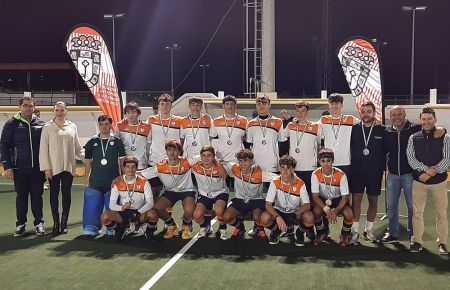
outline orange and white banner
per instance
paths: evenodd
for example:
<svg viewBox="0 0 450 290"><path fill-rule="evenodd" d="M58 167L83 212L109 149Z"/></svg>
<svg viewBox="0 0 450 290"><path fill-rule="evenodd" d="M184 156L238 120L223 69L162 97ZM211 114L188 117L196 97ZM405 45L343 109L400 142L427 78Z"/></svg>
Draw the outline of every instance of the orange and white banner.
<svg viewBox="0 0 450 290"><path fill-rule="evenodd" d="M80 25L72 30L68 36L66 42L66 48L76 68L85 82L104 114L110 116L113 120L113 129L117 123L122 119L122 104L119 92L113 65L111 59L106 43L98 30L92 27L84 25Z"/></svg>
<svg viewBox="0 0 450 290"><path fill-rule="evenodd" d="M358 112L362 103L370 101L375 104L376 109L375 116L378 120L382 121L382 94L381 71L377 52L370 42L361 38L355 38L346 42L338 51L338 57L350 88L351 92L355 99Z"/></svg>

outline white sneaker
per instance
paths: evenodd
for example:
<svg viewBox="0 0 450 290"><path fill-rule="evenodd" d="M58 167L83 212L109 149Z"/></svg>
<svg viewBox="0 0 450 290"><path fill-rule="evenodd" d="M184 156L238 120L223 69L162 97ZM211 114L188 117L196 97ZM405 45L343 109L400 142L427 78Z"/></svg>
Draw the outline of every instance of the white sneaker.
<svg viewBox="0 0 450 290"><path fill-rule="evenodd" d="M229 238L228 231L225 229L221 229L219 230L220 232L220 239L224 240L228 240Z"/></svg>
<svg viewBox="0 0 450 290"><path fill-rule="evenodd" d="M375 235L370 231L365 231L363 235L364 240L371 242L377 242L377 239Z"/></svg>
<svg viewBox="0 0 450 290"><path fill-rule="evenodd" d="M14 237L19 237L24 235L25 233L25 228L26 224L21 224L23 225L18 225L16 228L15 232L14 233Z"/></svg>
<svg viewBox="0 0 450 290"><path fill-rule="evenodd" d="M250 236L254 236L256 235L258 231L256 226L254 226L246 233Z"/></svg>
<svg viewBox="0 0 450 290"><path fill-rule="evenodd" d="M201 238L205 237L207 232L207 228L205 227L201 227L198 233L198 237Z"/></svg>
<svg viewBox="0 0 450 290"><path fill-rule="evenodd" d="M357 245L359 244L359 233L357 232L353 232L351 237L350 244Z"/></svg>
<svg viewBox="0 0 450 290"><path fill-rule="evenodd" d="M40 223L38 225L37 224L35 228L36 230L36 235L40 236L45 235L45 230L44 225L42 222Z"/></svg>

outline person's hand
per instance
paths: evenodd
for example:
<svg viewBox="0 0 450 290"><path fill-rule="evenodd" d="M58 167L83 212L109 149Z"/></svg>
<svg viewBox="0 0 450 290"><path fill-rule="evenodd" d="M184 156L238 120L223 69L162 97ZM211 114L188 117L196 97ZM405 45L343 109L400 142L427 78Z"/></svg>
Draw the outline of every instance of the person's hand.
<svg viewBox="0 0 450 290"><path fill-rule="evenodd" d="M282 232L286 232L287 228L287 226L284 220L281 216L277 216L276 218L276 222L278 227Z"/></svg>
<svg viewBox="0 0 450 290"><path fill-rule="evenodd" d="M127 202L123 204L122 207L122 211L124 211L130 208L131 204L128 202Z"/></svg>
<svg viewBox="0 0 450 290"><path fill-rule="evenodd" d="M335 211L335 209L330 209L327 214L328 220L329 218L330 223L335 224L337 221L337 215Z"/></svg>
<svg viewBox="0 0 450 290"><path fill-rule="evenodd" d="M52 170L51 169L49 170L45 170L45 178L49 180L51 180L53 176Z"/></svg>
<svg viewBox="0 0 450 290"><path fill-rule="evenodd" d="M430 176L435 176L437 174L437 170L436 166L431 166L427 168L425 172L427 174Z"/></svg>
<svg viewBox="0 0 450 290"><path fill-rule="evenodd" d="M121 181L122 177L120 176L117 177L113 179L111 184L111 188L115 188L113 187L115 186Z"/></svg>
<svg viewBox="0 0 450 290"><path fill-rule="evenodd" d="M434 137L437 138L438 138L442 137L445 133L446 132L444 128L442 127L437 127L434 133Z"/></svg>
<svg viewBox="0 0 450 290"><path fill-rule="evenodd" d="M422 173L419 177L419 180L424 183L425 182L429 180L431 176L426 173Z"/></svg>
<svg viewBox="0 0 450 290"><path fill-rule="evenodd" d="M12 179L10 180L14 179L14 174L13 169L9 169L4 172L4 176L8 179Z"/></svg>

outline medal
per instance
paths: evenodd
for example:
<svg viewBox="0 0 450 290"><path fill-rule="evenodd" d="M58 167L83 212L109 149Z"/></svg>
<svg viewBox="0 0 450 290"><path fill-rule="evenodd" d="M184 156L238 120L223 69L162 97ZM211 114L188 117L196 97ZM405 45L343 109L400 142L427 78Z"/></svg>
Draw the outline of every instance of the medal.
<svg viewBox="0 0 450 290"><path fill-rule="evenodd" d="M108 162L106 158L105 158L108 147L109 143L110 145L110 140L111 136L110 135L106 143L106 145L104 148L103 143L102 139L100 140L101 142L102 155L104 157L102 158L100 163L104 166L107 165Z"/></svg>
<svg viewBox="0 0 450 290"><path fill-rule="evenodd" d="M364 129L364 125L362 121L361 120L361 125L362 131L364 142L365 148L362 152L364 156L368 156L370 153L369 149L367 148L368 146L374 125L374 123L372 120L372 124L369 133L367 137L366 136Z"/></svg>
<svg viewBox="0 0 450 290"><path fill-rule="evenodd" d="M228 140L227 143L228 145L232 145L232 141L230 140Z"/></svg>
<svg viewBox="0 0 450 290"><path fill-rule="evenodd" d="M267 143L266 138L265 140L266 136L266 133L267 127L271 118L271 115L268 115L268 120L267 118L266 123L264 127L263 127L261 123L261 118L260 120L259 116L257 117L259 124L260 130L263 137L262 144L262 145L266 145Z"/></svg>
<svg viewBox="0 0 450 290"><path fill-rule="evenodd" d="M368 156L370 153L369 149L365 148L363 151L363 155Z"/></svg>
<svg viewBox="0 0 450 290"><path fill-rule="evenodd" d="M130 198L132 199L129 199L129 203L132 204L134 203L134 199Z"/></svg>
<svg viewBox="0 0 450 290"><path fill-rule="evenodd" d="M330 181L329 185L326 180L326 177L328 177L324 174L322 168L321 171L322 175L324 180L325 186L328 192L323 193L329 196L328 200L327 198L326 205L328 205L327 202L327 201L331 204L331 199L333 195L333 190L332 185L334 173L334 168L332 168L331 173L330 177L329 175Z"/></svg>
<svg viewBox="0 0 450 290"><path fill-rule="evenodd" d="M295 150L296 153L300 153L300 148L297 147Z"/></svg>
<svg viewBox="0 0 450 290"><path fill-rule="evenodd" d="M136 131L135 132L131 132L131 128L129 123L128 126L128 131L130 132L131 136L131 151L135 151L136 149L135 145L137 137L137 136L141 122L139 119L136 129Z"/></svg>
<svg viewBox="0 0 450 290"><path fill-rule="evenodd" d="M267 142L264 138L261 143L263 144L261 145L266 145L267 143Z"/></svg>
<svg viewBox="0 0 450 290"><path fill-rule="evenodd" d="M195 140L200 128L200 122L202 117L200 114L200 117L198 119L198 123L196 128L194 128L192 116L189 113L188 117L190 121L191 128L192 134L194 141L192 143L193 146L197 146L198 144Z"/></svg>
<svg viewBox="0 0 450 290"><path fill-rule="evenodd" d="M182 191L181 190L179 187L175 187L173 190L173 191L178 192Z"/></svg>
<svg viewBox="0 0 450 290"><path fill-rule="evenodd" d="M334 135L335 141L334 145L337 147L339 145L338 140L340 128L341 126L342 116L341 114L339 118L339 122L336 129L335 127L334 120L333 116L331 116L331 120L332 130Z"/></svg>
<svg viewBox="0 0 450 290"><path fill-rule="evenodd" d="M325 202L326 205L330 207L332 205L332 201L329 199L328 198Z"/></svg>
<svg viewBox="0 0 450 290"><path fill-rule="evenodd" d="M108 161L107 163L107 159L103 158L102 160L101 158L101 165L105 165L103 166L107 165Z"/></svg>
<svg viewBox="0 0 450 290"><path fill-rule="evenodd" d="M207 197L210 198L212 197L212 194L211 193L207 193Z"/></svg>
<svg viewBox="0 0 450 290"><path fill-rule="evenodd" d="M244 199L244 203L247 204L249 203L249 199Z"/></svg>
<svg viewBox="0 0 450 290"><path fill-rule="evenodd" d="M298 119L296 123L297 128L296 128L297 130L295 131L296 135L296 143L297 147L299 147L302 139L309 124L309 121L307 121L300 135L299 132L299 123ZM301 149L297 148L295 150L296 153L299 153Z"/></svg>
<svg viewBox="0 0 450 290"><path fill-rule="evenodd" d="M130 151L135 151L136 149L136 148L133 144L130 149L132 150Z"/></svg>
<svg viewBox="0 0 450 290"><path fill-rule="evenodd" d="M193 146L197 146L197 142L195 141L193 141L192 144Z"/></svg>
<svg viewBox="0 0 450 290"><path fill-rule="evenodd" d="M164 126L162 120L163 120L161 114L159 114L160 126L161 124L163 134L166 141L169 139L167 137L171 122L172 116L173 115L170 115L169 120L167 127Z"/></svg>
<svg viewBox="0 0 450 290"><path fill-rule="evenodd" d="M233 124L231 128L231 130L229 130L229 129L226 117L227 116L223 115L225 123L226 131L227 131L227 135L229 140L227 142L228 145L232 145L232 141L230 140L232 136L233 130L235 126L237 115L236 113L233 121Z"/></svg>
<svg viewBox="0 0 450 290"><path fill-rule="evenodd" d="M133 186L131 190L129 189L127 180L126 179L124 175L123 180L125 183L127 191L127 196L128 194L129 199L128 203L131 205L135 202L133 198L135 192L135 188L137 180L137 178L138 177L134 176L134 181Z"/></svg>

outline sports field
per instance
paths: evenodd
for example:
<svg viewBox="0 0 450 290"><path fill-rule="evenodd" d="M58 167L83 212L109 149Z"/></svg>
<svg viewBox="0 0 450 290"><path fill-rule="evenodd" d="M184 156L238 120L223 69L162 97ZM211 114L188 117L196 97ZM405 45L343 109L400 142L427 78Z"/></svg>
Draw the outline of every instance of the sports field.
<svg viewBox="0 0 450 290"><path fill-rule="evenodd" d="M300 249L286 241L274 246L252 239L223 241L213 238L199 240L158 280L152 289L434 289L450 289L450 262L448 257L438 256L435 242L434 211L429 198L425 217L426 226L424 250L417 254L410 254L405 236L401 237L403 243L396 245L370 244L362 240L362 245L341 248L336 244L340 225L331 225L333 242L318 248L307 245ZM15 228L15 191L2 176L0 184L0 289L139 289L188 243L177 237L171 240L161 240L153 244L147 242L143 236L128 237L119 244L106 237L86 238L81 235L81 218L83 198L83 186L74 185L68 235L38 237L34 235L31 210L28 215L28 235L16 239L12 234ZM49 205L49 190L44 192L44 211L47 231L51 230L52 223ZM386 229L387 221L376 220L373 231L379 235ZM178 204L174 209L175 220L180 221L181 211ZM384 195L380 198L379 211L384 211ZM406 213L403 200L400 213ZM406 219L401 219L404 234ZM78 177L74 182L82 183ZM368 207L363 203L363 211ZM194 233L199 228L195 224Z"/></svg>

